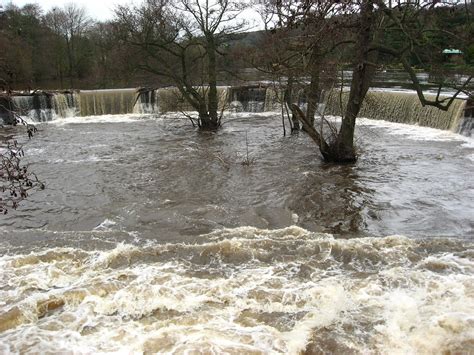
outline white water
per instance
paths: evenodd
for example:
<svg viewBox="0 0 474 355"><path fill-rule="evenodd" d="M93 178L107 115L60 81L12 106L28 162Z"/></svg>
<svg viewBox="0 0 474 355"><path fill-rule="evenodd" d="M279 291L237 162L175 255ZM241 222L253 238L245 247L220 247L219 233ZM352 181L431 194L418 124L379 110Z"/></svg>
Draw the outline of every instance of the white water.
<svg viewBox="0 0 474 355"><path fill-rule="evenodd" d="M21 255L3 256L0 260L1 273L0 286L0 352L65 352L92 353L101 352L232 353L282 353L297 354L311 345L328 350L336 342L335 351L346 351L385 353L438 353L450 351L471 351L474 337L474 266L472 245L461 251L454 240L411 240L401 236L338 240L329 235L312 233L297 227L274 230L241 227L220 230L204 236L197 244L151 244L144 246L121 244L108 251L57 248Z"/></svg>

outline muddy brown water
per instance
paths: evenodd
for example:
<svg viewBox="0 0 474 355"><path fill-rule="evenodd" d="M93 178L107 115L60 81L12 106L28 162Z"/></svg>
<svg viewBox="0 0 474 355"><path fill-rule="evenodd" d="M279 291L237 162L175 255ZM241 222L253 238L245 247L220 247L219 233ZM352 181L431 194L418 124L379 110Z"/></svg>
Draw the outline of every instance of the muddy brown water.
<svg viewBox="0 0 474 355"><path fill-rule="evenodd" d="M474 218L474 140L444 131L364 119L357 130L360 159L355 165L338 166L322 163L311 141L304 135L283 137L278 115L270 113L254 114L233 114L218 133L198 133L186 120L139 115L76 117L39 125L40 132L25 148L31 167L46 184L46 190L33 193L20 207L0 220L0 352L133 352L274 353L325 352L428 353L440 351L474 351ZM247 138L251 164L246 165Z"/></svg>

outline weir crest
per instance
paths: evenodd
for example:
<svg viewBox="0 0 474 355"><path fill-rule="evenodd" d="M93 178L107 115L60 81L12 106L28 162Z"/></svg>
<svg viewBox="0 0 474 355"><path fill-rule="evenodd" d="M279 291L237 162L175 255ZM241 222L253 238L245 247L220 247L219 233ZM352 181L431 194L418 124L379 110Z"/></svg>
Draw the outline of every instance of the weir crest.
<svg viewBox="0 0 474 355"><path fill-rule="evenodd" d="M13 96L13 102L21 115L34 122L49 121L68 117L79 116L110 115L119 114L156 114L181 111L192 111L192 108L175 87L155 89L131 89L87 90L70 92L36 93L29 95ZM358 117L431 127L471 136L473 128L473 111L466 99L455 99L449 110L444 111L428 106L423 107L415 92L385 91L371 90L367 95ZM246 112L281 111L282 92L276 88L256 85L237 87L218 87L219 108L236 112ZM325 115L341 116L341 97L343 108L348 99L348 92L341 93L333 91L326 94ZM302 92L297 102L304 108L306 102Z"/></svg>

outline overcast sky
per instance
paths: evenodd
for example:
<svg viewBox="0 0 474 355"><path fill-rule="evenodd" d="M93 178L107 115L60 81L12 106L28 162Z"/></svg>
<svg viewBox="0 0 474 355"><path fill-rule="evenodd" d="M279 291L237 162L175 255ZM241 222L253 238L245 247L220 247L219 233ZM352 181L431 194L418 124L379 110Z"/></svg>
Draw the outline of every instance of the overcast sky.
<svg viewBox="0 0 474 355"><path fill-rule="evenodd" d="M45 12L49 10L53 7L61 7L68 3L72 2L85 7L90 17L94 19L102 21L105 20L109 20L113 18L113 10L116 5L137 4L141 3L143 0L0 0L0 5L4 5L11 3L21 7L22 6L29 3L35 3L40 5ZM262 25L260 20L260 16L253 10L245 10L241 16L249 21L252 29L262 29Z"/></svg>
<svg viewBox="0 0 474 355"><path fill-rule="evenodd" d="M139 3L139 0L73 0L75 1L67 0L0 0L0 4L5 5L9 3L12 3L18 6L22 6L28 3L38 3L46 12L50 9L55 6L60 7L67 3L72 2L83 6L87 9L89 16L97 20L110 20L113 16L113 8L118 4L122 4Z"/></svg>

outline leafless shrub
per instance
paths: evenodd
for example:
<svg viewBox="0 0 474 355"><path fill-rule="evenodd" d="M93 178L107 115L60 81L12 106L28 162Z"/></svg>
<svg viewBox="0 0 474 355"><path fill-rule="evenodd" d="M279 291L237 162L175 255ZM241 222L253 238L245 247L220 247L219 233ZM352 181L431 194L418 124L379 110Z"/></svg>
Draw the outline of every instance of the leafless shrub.
<svg viewBox="0 0 474 355"><path fill-rule="evenodd" d="M249 151L248 137L248 133L246 130L245 134L246 150L246 154L243 161L242 160L241 165L246 166L250 166L254 164L255 164L256 160L255 157L251 157Z"/></svg>
<svg viewBox="0 0 474 355"><path fill-rule="evenodd" d="M25 155L22 145L15 139L9 138L0 145L0 213L7 214L9 208L16 209L21 201L27 198L30 191L34 189L44 189L44 185L38 178L35 173L29 170L28 164L24 164L22 160ZM8 111L13 118L12 126L21 125L26 127L27 134L29 139L38 131L35 126L28 123L14 111ZM8 108L1 107L5 110Z"/></svg>

